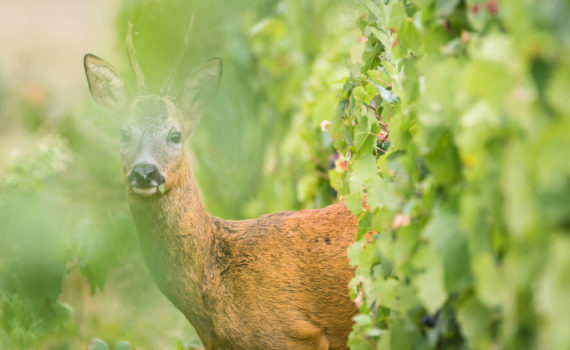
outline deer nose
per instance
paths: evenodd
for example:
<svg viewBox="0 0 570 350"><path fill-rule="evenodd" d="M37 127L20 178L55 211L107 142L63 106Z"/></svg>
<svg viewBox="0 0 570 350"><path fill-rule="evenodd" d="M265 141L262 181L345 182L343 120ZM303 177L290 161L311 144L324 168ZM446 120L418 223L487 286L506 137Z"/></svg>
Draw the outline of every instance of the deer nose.
<svg viewBox="0 0 570 350"><path fill-rule="evenodd" d="M132 186L141 187L152 187L157 186L164 183L165 179L160 173L158 169L155 165L147 163L141 163L135 165L132 170L128 177L129 182Z"/></svg>

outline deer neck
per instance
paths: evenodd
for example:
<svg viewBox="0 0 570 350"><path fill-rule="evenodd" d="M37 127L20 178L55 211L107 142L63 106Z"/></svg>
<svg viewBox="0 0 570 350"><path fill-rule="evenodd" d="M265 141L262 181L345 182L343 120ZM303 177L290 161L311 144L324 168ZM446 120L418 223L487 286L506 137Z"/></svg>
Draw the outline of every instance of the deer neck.
<svg viewBox="0 0 570 350"><path fill-rule="evenodd" d="M128 201L137 229L144 258L157 284L161 290L175 306L187 314L200 314L200 305L195 303L189 304L190 300L199 300L204 290L205 277L212 274L210 270L214 264L208 261L209 250L212 245L214 225L206 211L200 197L198 188L189 164L188 157L185 153L184 159L180 167L176 172L173 186L162 195L147 197L141 197L128 190Z"/></svg>

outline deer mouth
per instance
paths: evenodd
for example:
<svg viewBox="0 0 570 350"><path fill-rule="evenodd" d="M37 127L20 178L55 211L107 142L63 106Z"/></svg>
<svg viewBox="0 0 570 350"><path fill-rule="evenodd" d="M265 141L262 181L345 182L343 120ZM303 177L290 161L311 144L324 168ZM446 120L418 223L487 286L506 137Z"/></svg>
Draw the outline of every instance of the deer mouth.
<svg viewBox="0 0 570 350"><path fill-rule="evenodd" d="M150 196L158 192L158 186L148 187L142 187L134 186L130 186L130 187L134 193L135 193L142 196Z"/></svg>

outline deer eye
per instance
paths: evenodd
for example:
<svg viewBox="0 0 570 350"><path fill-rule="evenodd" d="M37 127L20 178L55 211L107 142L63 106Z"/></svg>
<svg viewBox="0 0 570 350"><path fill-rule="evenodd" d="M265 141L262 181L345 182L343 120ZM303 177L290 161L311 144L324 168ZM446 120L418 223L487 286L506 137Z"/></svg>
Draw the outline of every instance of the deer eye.
<svg viewBox="0 0 570 350"><path fill-rule="evenodd" d="M169 136L169 141L170 141L177 144L181 142L181 133L179 132L172 132Z"/></svg>
<svg viewBox="0 0 570 350"><path fill-rule="evenodd" d="M127 129L122 129L121 132L121 142L126 142L130 141L131 137L131 132Z"/></svg>

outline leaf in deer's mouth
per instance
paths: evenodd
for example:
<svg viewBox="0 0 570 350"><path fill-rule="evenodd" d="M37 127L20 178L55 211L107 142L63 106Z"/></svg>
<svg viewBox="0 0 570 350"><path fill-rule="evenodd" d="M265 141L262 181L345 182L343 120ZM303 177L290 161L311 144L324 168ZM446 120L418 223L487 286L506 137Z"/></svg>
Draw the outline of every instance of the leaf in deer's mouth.
<svg viewBox="0 0 570 350"><path fill-rule="evenodd" d="M159 184L157 188L161 194L164 194L165 191L164 184Z"/></svg>

